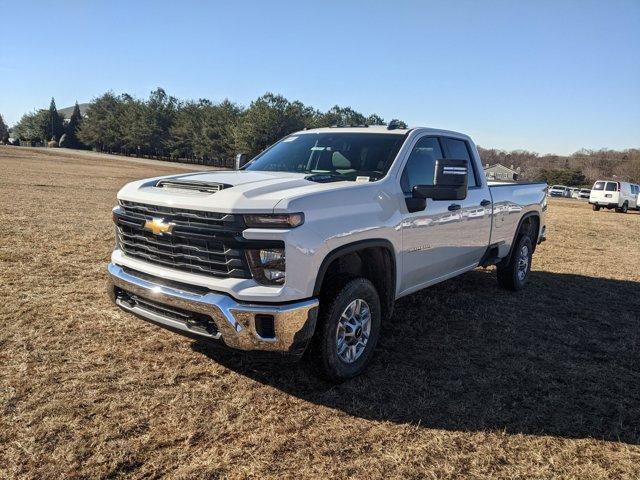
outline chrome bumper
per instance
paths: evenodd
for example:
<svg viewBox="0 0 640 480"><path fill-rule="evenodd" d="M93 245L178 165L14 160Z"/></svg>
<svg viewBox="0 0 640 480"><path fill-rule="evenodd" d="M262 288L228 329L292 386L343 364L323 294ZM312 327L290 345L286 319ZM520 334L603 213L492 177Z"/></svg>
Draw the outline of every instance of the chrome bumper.
<svg viewBox="0 0 640 480"><path fill-rule="evenodd" d="M186 334L190 336L212 340L221 340L229 347L241 350L255 350L302 354L315 329L318 306L318 299L312 299L284 305L261 305L237 302L229 296L213 292L197 293L155 283L149 280L138 277L111 262L108 266L110 281L108 289L112 300L120 307L143 318ZM189 321L182 321L180 317L185 311L210 317L216 328L209 331L194 327ZM256 328L256 315L268 322L273 321L272 335L266 337L259 334Z"/></svg>

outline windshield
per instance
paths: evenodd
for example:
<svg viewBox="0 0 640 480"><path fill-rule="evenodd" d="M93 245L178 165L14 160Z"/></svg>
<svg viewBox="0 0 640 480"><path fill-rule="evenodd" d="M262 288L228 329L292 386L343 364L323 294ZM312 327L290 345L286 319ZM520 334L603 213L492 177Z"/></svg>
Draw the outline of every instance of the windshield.
<svg viewBox="0 0 640 480"><path fill-rule="evenodd" d="M385 176L405 139L405 134L321 132L292 135L280 141L247 165L246 170L263 171L277 171L313 174L338 180L361 181L375 181Z"/></svg>

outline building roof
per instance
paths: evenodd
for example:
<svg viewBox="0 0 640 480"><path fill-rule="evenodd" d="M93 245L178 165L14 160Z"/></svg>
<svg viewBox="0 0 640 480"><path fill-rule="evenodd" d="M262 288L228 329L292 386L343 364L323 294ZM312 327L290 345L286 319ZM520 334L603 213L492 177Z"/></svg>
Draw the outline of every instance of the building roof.
<svg viewBox="0 0 640 480"><path fill-rule="evenodd" d="M499 163L495 163L497 164L485 166L483 170L487 170L497 168L501 168L505 170L507 170L515 174L519 173L519 172L511 168L505 166Z"/></svg>
<svg viewBox="0 0 640 480"><path fill-rule="evenodd" d="M57 110L60 116L61 116L65 119L69 119L71 116L73 112L74 108L74 106L69 106L71 107L67 107L60 109ZM90 105L90 103L80 103L79 106L80 112L83 117L85 115L87 110Z"/></svg>

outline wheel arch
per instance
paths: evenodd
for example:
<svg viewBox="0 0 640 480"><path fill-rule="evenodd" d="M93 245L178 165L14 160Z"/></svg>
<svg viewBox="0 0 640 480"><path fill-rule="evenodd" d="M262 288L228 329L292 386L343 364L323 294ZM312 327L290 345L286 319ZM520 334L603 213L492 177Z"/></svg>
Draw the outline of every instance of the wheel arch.
<svg viewBox="0 0 640 480"><path fill-rule="evenodd" d="M331 279L333 275L343 275L339 283L346 283L349 279L359 275L370 280L378 291L381 303L383 318L389 318L392 314L396 291L396 276L397 268L395 251L393 245L388 239L370 239L349 243L336 248L327 254L321 264L316 278L313 292L314 296L321 296L326 280ZM340 271L341 263L350 263L344 274ZM354 262L359 262L359 266L355 266ZM353 274L357 270L357 275Z"/></svg>
<svg viewBox="0 0 640 480"><path fill-rule="evenodd" d="M526 227L530 229L529 235L532 245L532 253L534 253L537 245L541 227L541 217L539 212L533 211L524 214L520 220L517 227L511 244L509 253L506 258L510 258L517 242L518 238L522 231L524 225L534 225L534 227Z"/></svg>

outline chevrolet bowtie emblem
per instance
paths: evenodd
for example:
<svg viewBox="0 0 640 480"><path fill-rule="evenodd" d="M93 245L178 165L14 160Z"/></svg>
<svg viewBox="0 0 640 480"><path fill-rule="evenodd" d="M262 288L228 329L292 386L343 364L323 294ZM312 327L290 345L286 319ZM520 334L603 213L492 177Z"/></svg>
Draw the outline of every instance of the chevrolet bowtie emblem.
<svg viewBox="0 0 640 480"><path fill-rule="evenodd" d="M162 218L154 218L151 220L147 220L144 225L144 228L151 231L155 235L170 234L173 228L173 224L169 223L165 223Z"/></svg>

